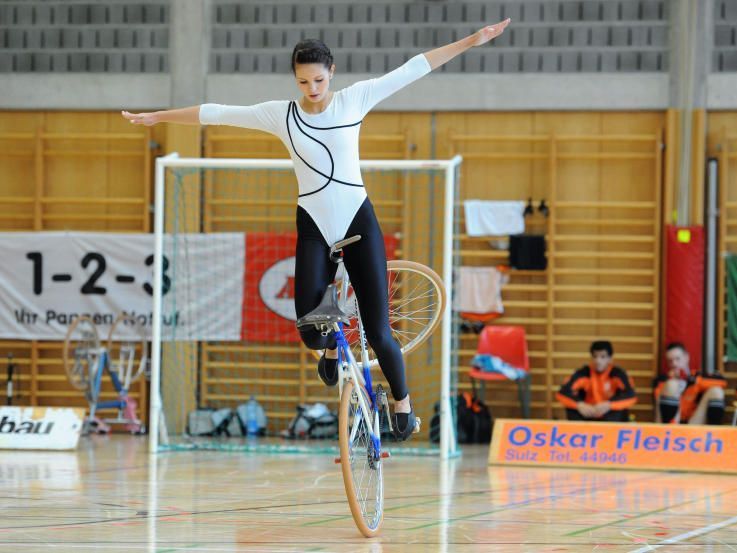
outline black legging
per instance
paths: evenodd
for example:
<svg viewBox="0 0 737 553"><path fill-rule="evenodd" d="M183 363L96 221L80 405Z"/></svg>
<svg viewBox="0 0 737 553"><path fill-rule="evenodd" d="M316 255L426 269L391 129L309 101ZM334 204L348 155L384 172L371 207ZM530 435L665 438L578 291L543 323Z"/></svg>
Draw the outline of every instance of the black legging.
<svg viewBox="0 0 737 553"><path fill-rule="evenodd" d="M600 418L590 419L585 418L575 409L568 408L566 411L568 420L575 421L585 421L583 420L592 421L615 422L629 422L629 415L628 410L610 410Z"/></svg>
<svg viewBox="0 0 737 553"><path fill-rule="evenodd" d="M384 240L371 203L367 197L356 214L347 231L345 238L359 234L363 237L359 241L344 248L344 262L357 298L367 340L375 353L381 368L390 386L394 399L401 400L408 394L403 359L399 345L393 337L389 323L388 310L387 266ZM314 309L320 302L328 285L333 281L338 266L329 259L330 247L310 216L302 207L297 207L297 225L298 235L296 253L295 282L295 305L297 318L302 317ZM302 340L307 347L316 350L335 347L335 337L323 337L317 329L300 330Z"/></svg>

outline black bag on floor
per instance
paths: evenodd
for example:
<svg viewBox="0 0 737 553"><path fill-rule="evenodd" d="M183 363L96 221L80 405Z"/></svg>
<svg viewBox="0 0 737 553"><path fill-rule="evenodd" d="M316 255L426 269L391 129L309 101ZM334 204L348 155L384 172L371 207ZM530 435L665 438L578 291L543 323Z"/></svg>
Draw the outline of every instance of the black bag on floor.
<svg viewBox="0 0 737 553"><path fill-rule="evenodd" d="M290 423L288 429L282 431L281 435L286 438L293 439L332 439L337 438L338 432L338 419L337 415L328 409L324 404L318 403L311 405L297 405L297 413Z"/></svg>
<svg viewBox="0 0 737 553"><path fill-rule="evenodd" d="M191 411L188 415L187 434L191 436L231 436L230 430L233 417L233 413L231 409L227 408L218 409L210 408L204 408Z"/></svg>
<svg viewBox="0 0 737 553"><path fill-rule="evenodd" d="M456 425L457 441L462 444L479 443L489 444L491 438L492 418L488 407L471 393L465 392L458 395L456 399ZM439 401L434 406L435 413L431 419L430 432L431 442L438 443L440 439L440 424Z"/></svg>

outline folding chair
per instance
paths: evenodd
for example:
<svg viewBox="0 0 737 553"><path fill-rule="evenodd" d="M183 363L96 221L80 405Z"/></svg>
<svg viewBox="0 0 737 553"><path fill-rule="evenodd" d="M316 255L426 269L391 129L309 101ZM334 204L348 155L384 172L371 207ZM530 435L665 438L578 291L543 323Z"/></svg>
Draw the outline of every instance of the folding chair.
<svg viewBox="0 0 737 553"><path fill-rule="evenodd" d="M525 330L522 326L489 325L480 332L477 350L477 354L489 354L500 358L509 364L525 371L525 376L516 380L518 391L518 396L521 407L523 418L530 418L530 384L529 361ZM472 368L469 374L473 384L475 393L477 380L480 385L480 399L484 400L486 382L508 380L506 376L496 373L491 373Z"/></svg>

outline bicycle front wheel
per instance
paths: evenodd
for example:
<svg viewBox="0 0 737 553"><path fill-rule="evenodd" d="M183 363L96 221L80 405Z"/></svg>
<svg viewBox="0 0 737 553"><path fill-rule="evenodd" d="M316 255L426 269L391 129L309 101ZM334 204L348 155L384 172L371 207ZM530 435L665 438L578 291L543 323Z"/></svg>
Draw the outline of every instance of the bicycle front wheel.
<svg viewBox="0 0 737 553"><path fill-rule="evenodd" d="M352 516L360 532L366 537L377 536L383 517L383 478L381 456L377 455L369 431L370 425L367 417L372 417L372 412L364 413L360 406L358 395L362 395L365 405L370 405L370 400L364 388L349 380L345 383L341 399L339 417L339 440L342 471L345 489Z"/></svg>

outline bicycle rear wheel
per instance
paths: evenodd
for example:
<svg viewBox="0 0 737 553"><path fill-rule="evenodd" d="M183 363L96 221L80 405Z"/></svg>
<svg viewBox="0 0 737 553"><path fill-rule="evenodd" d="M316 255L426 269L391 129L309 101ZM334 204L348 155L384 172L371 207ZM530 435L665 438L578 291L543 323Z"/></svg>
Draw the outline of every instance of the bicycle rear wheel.
<svg viewBox="0 0 737 553"><path fill-rule="evenodd" d="M383 478L381 457L375 454L375 450L371 439L367 417L371 417L372 413L364 413L359 404L358 394L362 395L366 405L370 405L370 400L364 388L349 380L344 384L339 413L339 440L342 471L345 489L352 516L360 532L367 538L377 535L383 519Z"/></svg>
<svg viewBox="0 0 737 553"><path fill-rule="evenodd" d="M99 368L100 342L96 326L89 316L80 316L75 319L68 328L63 347L63 360L67 377L72 386L80 390L84 390L86 394L92 394L93 383Z"/></svg>
<svg viewBox="0 0 737 553"><path fill-rule="evenodd" d="M387 262L387 274L389 298L389 320L393 336L399 344L403 355L410 353L416 349L431 336L439 324L445 307L446 297L442 279L430 268L417 262L402 260L392 260ZM351 316L352 324L344 326L344 334L356 359L360 364L361 350L357 321L357 303L352 286L349 286L346 312ZM373 351L369 346L368 350L370 367L377 365L377 360ZM322 352L315 352L318 359Z"/></svg>
<svg viewBox="0 0 737 553"><path fill-rule="evenodd" d="M144 373L148 365L149 349L145 330L141 324L131 315L120 313L111 327L107 339L107 349L110 361L111 370L118 373L125 391Z"/></svg>

